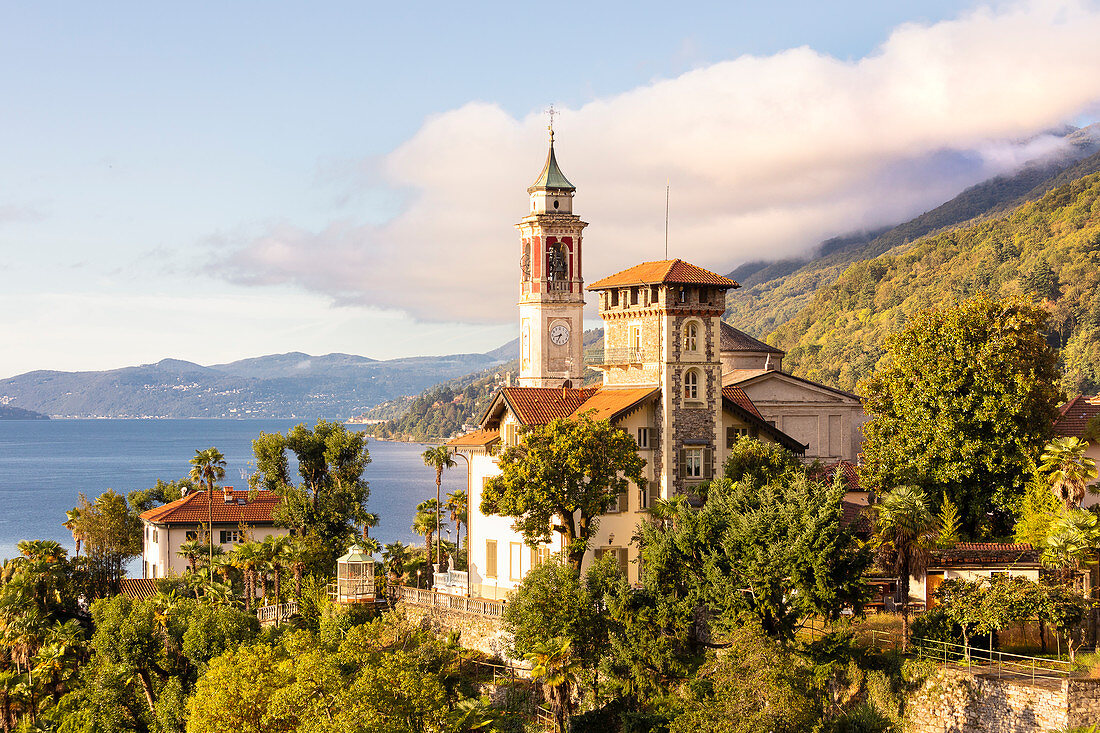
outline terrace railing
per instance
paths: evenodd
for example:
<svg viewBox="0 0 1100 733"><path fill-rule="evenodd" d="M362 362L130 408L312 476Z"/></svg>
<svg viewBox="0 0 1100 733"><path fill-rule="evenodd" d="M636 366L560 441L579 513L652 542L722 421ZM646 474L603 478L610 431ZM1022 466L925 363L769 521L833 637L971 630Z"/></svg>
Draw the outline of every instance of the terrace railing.
<svg viewBox="0 0 1100 733"><path fill-rule="evenodd" d="M265 606L258 608L256 612L257 618L261 624L266 623L278 623L291 617L298 614L298 604L295 600L285 603Z"/></svg>
<svg viewBox="0 0 1100 733"><path fill-rule="evenodd" d="M593 348L585 351L584 360L586 364L594 366L600 365L613 366L636 364L644 364L655 360L647 350L639 348Z"/></svg>
<svg viewBox="0 0 1100 733"><path fill-rule="evenodd" d="M996 675L998 679L1064 679L1072 676L1072 666L1069 661L1008 653L993 649L975 647L928 638L912 638L908 647L907 655L961 668L965 667L972 674ZM900 637L895 633L871 630L871 647L876 650L900 649Z"/></svg>
<svg viewBox="0 0 1100 733"><path fill-rule="evenodd" d="M412 588L405 586L396 586L394 594L397 600L415 605L448 610L460 611L493 618L502 618L505 605L504 601L470 597L440 593L427 589Z"/></svg>

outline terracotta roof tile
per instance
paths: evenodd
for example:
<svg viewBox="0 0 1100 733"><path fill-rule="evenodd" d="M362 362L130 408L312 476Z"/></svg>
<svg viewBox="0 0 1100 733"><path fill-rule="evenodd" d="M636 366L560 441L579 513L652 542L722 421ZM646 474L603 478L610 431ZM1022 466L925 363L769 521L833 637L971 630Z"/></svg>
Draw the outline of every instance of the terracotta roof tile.
<svg viewBox="0 0 1100 733"><path fill-rule="evenodd" d="M867 506L854 502L842 500L841 506L842 512L840 521L842 525L849 528L856 534L862 537L869 537L872 531L871 522L866 511Z"/></svg>
<svg viewBox="0 0 1100 733"><path fill-rule="evenodd" d="M862 491L859 479L857 466L851 462L844 460L820 466L814 477L819 478L830 483L834 480L835 475L838 470L842 471L843 479L847 487L847 491Z"/></svg>
<svg viewBox="0 0 1100 733"><path fill-rule="evenodd" d="M767 374L775 370L751 369L734 369L722 374L722 380L724 385L735 385L761 375Z"/></svg>
<svg viewBox="0 0 1100 733"><path fill-rule="evenodd" d="M281 500L273 491L259 490L255 499L249 501L249 490L233 490L228 486L232 500L231 504L225 501L225 492L216 489L213 496L212 507L213 519L215 523L246 524L272 524L272 513ZM205 523L208 518L208 509L206 499L206 491L191 492L183 498L146 511L139 516L143 519L158 524L188 524Z"/></svg>
<svg viewBox="0 0 1100 733"><path fill-rule="evenodd" d="M679 259L642 263L597 281L588 286L588 290L594 290L633 285L671 284L711 285L729 289L741 287L737 282Z"/></svg>
<svg viewBox="0 0 1100 733"><path fill-rule="evenodd" d="M1082 437L1089 421L1100 415L1100 396L1087 397L1079 394L1060 408L1061 415L1054 423L1054 432L1062 436Z"/></svg>
<svg viewBox="0 0 1100 733"><path fill-rule="evenodd" d="M594 420L613 420L653 395L659 393L659 388L639 388L619 389L601 388L572 413L571 418L591 412L590 417Z"/></svg>
<svg viewBox="0 0 1100 733"><path fill-rule="evenodd" d="M741 351L764 352L785 355L784 351L758 340L726 323L721 321L720 340L720 351Z"/></svg>
<svg viewBox="0 0 1100 733"><path fill-rule="evenodd" d="M154 580L143 578L123 578L120 583L120 588L121 594L135 600L147 598L157 595L157 590Z"/></svg>
<svg viewBox="0 0 1100 733"><path fill-rule="evenodd" d="M498 440L500 436L499 430L476 430L454 438L446 442L446 445L457 447L480 447L488 445Z"/></svg>
<svg viewBox="0 0 1100 733"><path fill-rule="evenodd" d="M568 417L597 391L598 387L582 388L503 387L501 391L504 398L523 425L544 425L554 419Z"/></svg>
<svg viewBox="0 0 1100 733"><path fill-rule="evenodd" d="M732 386L727 386L722 388L722 396L741 407L763 421L762 416L746 393L740 387Z"/></svg>
<svg viewBox="0 0 1100 733"><path fill-rule="evenodd" d="M958 542L952 549L960 551L995 551L1018 552L1028 551L1034 549L1032 545L1027 543L994 543L972 542Z"/></svg>

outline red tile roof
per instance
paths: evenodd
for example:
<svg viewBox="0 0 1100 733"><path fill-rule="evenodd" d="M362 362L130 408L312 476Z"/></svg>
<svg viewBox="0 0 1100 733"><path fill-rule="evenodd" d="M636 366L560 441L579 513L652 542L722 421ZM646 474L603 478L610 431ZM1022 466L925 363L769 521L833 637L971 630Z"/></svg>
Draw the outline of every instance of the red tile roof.
<svg viewBox="0 0 1100 733"><path fill-rule="evenodd" d="M597 281L587 287L591 290L637 285L668 284L710 285L728 289L741 287L737 282L679 259L642 263Z"/></svg>
<svg viewBox="0 0 1100 733"><path fill-rule="evenodd" d="M764 352L785 355L784 351L758 340L723 321L720 325L720 351L739 351Z"/></svg>
<svg viewBox="0 0 1100 733"><path fill-rule="evenodd" d="M121 580L120 587L121 594L125 595L136 600L152 597L158 593L154 580L143 578L125 578Z"/></svg>
<svg viewBox="0 0 1100 733"><path fill-rule="evenodd" d="M568 417L597 391L598 387L582 388L503 387L501 391L502 395L516 416L523 425L544 425L555 419Z"/></svg>
<svg viewBox="0 0 1100 733"><path fill-rule="evenodd" d="M858 473L858 469L856 465L848 461L840 461L821 466L815 476L815 478L819 478L830 483L835 479L835 475L838 469L842 472L844 482L848 491L862 491L860 484Z"/></svg>
<svg viewBox="0 0 1100 733"><path fill-rule="evenodd" d="M212 504L213 522L235 524L269 524L273 522L272 513L280 501L278 495L271 491L261 490L257 492L255 500L249 500L249 490L230 490L233 503L225 503L223 490L215 489ZM208 510L205 491L196 491L183 498L144 512L139 516L143 519L158 524L193 524L207 522Z"/></svg>
<svg viewBox="0 0 1100 733"><path fill-rule="evenodd" d="M745 392L740 387L732 386L727 386L722 388L722 396L741 407L763 421L762 416Z"/></svg>
<svg viewBox="0 0 1100 733"><path fill-rule="evenodd" d="M1055 422L1053 431L1059 435L1066 436L1082 437L1089 422L1100 414L1100 396L1087 397L1079 394L1060 408L1061 415Z"/></svg>
<svg viewBox="0 0 1100 733"><path fill-rule="evenodd" d="M498 440L500 436L499 430L475 430L447 441L445 445L456 447L482 447L490 444Z"/></svg>
<svg viewBox="0 0 1100 733"><path fill-rule="evenodd" d="M593 420L613 420L630 411L645 400L659 392L659 388L600 388L597 392L576 409L570 417L575 417L588 412Z"/></svg>
<svg viewBox="0 0 1100 733"><path fill-rule="evenodd" d="M854 502L842 500L841 504L842 512L840 523L856 534L862 537L869 537L872 531L871 522L866 511L867 506Z"/></svg>

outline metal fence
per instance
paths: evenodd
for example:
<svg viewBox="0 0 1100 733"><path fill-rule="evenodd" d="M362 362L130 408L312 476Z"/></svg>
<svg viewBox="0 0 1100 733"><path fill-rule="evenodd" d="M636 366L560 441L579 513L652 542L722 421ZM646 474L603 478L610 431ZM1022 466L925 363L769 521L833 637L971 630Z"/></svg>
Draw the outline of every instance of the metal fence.
<svg viewBox="0 0 1100 733"><path fill-rule="evenodd" d="M981 648L944 641L917 637L911 639L905 654L909 656L967 669L972 674L994 675L999 679L1029 679L1033 681L1043 679L1062 680L1072 675L1072 664L1064 660L1007 653L995 649ZM871 648L880 651L887 649L901 650L900 637L895 633L871 630Z"/></svg>

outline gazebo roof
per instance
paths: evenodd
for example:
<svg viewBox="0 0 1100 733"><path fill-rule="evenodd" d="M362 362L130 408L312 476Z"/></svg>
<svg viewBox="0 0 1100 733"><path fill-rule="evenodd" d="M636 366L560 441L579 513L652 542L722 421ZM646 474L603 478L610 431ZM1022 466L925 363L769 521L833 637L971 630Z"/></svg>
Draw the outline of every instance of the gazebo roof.
<svg viewBox="0 0 1100 733"><path fill-rule="evenodd" d="M359 563L374 562L374 557L368 554L357 544L353 544L345 555L338 558L337 563Z"/></svg>

